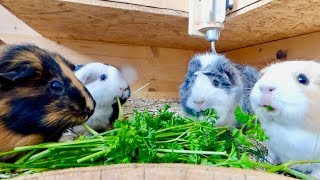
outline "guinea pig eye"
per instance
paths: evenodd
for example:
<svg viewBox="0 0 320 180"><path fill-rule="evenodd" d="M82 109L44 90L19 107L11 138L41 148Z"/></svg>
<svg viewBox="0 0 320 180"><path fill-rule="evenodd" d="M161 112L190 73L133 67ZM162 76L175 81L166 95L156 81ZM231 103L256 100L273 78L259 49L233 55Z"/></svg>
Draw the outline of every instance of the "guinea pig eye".
<svg viewBox="0 0 320 180"><path fill-rule="evenodd" d="M214 87L218 87L219 86L219 82L217 80L213 80L212 83Z"/></svg>
<svg viewBox="0 0 320 180"><path fill-rule="evenodd" d="M309 80L306 75L301 73L301 75L300 73L297 77L297 81L302 84L304 85L308 85L309 84Z"/></svg>
<svg viewBox="0 0 320 180"><path fill-rule="evenodd" d="M53 81L51 84L51 89L57 92L61 92L63 89L62 83L58 81Z"/></svg>
<svg viewBox="0 0 320 180"><path fill-rule="evenodd" d="M102 74L100 77L101 80L103 81L107 79L107 75L106 74Z"/></svg>

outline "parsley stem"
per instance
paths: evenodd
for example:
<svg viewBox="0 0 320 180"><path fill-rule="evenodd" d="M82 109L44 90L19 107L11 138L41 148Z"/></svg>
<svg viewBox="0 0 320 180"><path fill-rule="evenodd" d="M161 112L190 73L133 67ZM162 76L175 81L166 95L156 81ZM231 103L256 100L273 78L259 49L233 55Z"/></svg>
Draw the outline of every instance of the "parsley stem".
<svg viewBox="0 0 320 180"><path fill-rule="evenodd" d="M164 141L158 141L155 143L166 143L173 142L178 140L183 136L189 132L190 132L190 129L186 131L180 135L176 138L170 140Z"/></svg>
<svg viewBox="0 0 320 180"><path fill-rule="evenodd" d="M194 122L190 123L181 125L178 125L170 127L156 131L155 130L155 134L166 131L173 129L179 129L179 128L191 126L196 124L196 122Z"/></svg>
<svg viewBox="0 0 320 180"><path fill-rule="evenodd" d="M221 152L209 151L201 151L185 150L181 150L165 149L156 149L157 152L161 152L174 153L189 154L193 154L206 155L220 155L227 156L229 155L225 152Z"/></svg>
<svg viewBox="0 0 320 180"><path fill-rule="evenodd" d="M106 149L102 151L100 151L96 153L86 156L77 160L78 163L81 163L92 159L95 158L99 157L106 154L110 152L112 150L109 148L107 149Z"/></svg>

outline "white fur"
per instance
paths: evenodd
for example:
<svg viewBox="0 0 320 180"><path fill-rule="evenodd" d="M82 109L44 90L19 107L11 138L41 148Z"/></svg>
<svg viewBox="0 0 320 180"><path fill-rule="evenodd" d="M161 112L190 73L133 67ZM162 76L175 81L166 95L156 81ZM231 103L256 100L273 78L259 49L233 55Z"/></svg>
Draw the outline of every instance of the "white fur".
<svg viewBox="0 0 320 180"><path fill-rule="evenodd" d="M123 76L127 81L130 84L132 84L136 82L138 78L138 76L137 72L133 67L129 66L125 66L121 68L120 71Z"/></svg>
<svg viewBox="0 0 320 180"><path fill-rule="evenodd" d="M304 92L307 90L317 90L317 88L313 81L315 77L319 75L320 69L320 65L305 61L292 61L272 65L262 70L263 75L254 86L250 96L251 104L256 115L258 116L263 128L271 139L266 142L269 153L269 160L274 163L283 163L292 160L320 160L319 134L310 131L304 128L305 126L304 122L310 108L310 101ZM295 168L303 172L313 171L311 174L319 178L320 166L319 164L312 164L310 165L304 165L296 167ZM267 97L266 93L262 93L259 89L263 86L271 86L275 88L274 92L267 98L270 98L270 102L266 104L263 99ZM297 76L300 73L305 73L310 80L310 84L307 86L298 83ZM269 105L276 109L274 112L267 111L263 106L264 105Z"/></svg>
<svg viewBox="0 0 320 180"><path fill-rule="evenodd" d="M94 114L92 115L86 123L92 128L96 130L97 129L106 129L110 124L109 119L113 113L112 104L116 103L115 97L119 97L123 96L128 97L129 95L129 90L124 91L120 89L126 89L130 86L126 80L118 69L112 66L99 63L89 63L83 67L79 70L74 73L79 79L86 87L95 100L96 102L96 106ZM79 133L84 133L85 131L82 126L77 126L73 129ZM102 74L107 74L107 79L103 81L100 78Z"/></svg>
<svg viewBox="0 0 320 180"><path fill-rule="evenodd" d="M205 74L199 73L196 78L193 86L191 89L191 95L188 97L186 105L190 108L198 112L204 111L211 108L215 109L215 110L220 118L216 123L216 126L224 126L228 125L231 126L235 126L236 122L233 113L234 105L234 98L232 95L228 95L223 89L217 88L212 85L209 78ZM194 101L206 101L200 106L194 103Z"/></svg>
<svg viewBox="0 0 320 180"><path fill-rule="evenodd" d="M213 62L217 61L217 57L221 55L218 55L212 56L212 54L206 53L207 54L202 54L200 57L200 61L202 68L199 70L202 70L210 64L215 63Z"/></svg>

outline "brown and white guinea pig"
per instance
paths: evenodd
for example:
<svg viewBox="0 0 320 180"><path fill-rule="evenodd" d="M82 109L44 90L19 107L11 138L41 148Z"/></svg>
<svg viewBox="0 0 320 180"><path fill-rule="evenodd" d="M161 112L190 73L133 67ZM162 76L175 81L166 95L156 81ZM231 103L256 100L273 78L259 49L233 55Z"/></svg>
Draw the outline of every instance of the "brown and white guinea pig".
<svg viewBox="0 0 320 180"><path fill-rule="evenodd" d="M1 141L0 146L0 152L11 150L15 147L41 143L51 141L57 141L65 130L70 127L75 125L84 123L94 112L95 104L94 100L85 87L76 77L73 73L75 66L58 54L47 51L36 46L27 44L29 45L9 45L2 47L0 55L0 137Z"/></svg>
<svg viewBox="0 0 320 180"><path fill-rule="evenodd" d="M313 61L288 61L271 65L263 69L261 77L254 86L250 96L252 108L258 117L261 124L266 133L270 138L266 143L268 150L268 161L275 164L282 163L292 160L320 160L320 83L320 64ZM310 164L298 166L295 168L305 173L310 173L315 177L320 178L320 164Z"/></svg>
<svg viewBox="0 0 320 180"><path fill-rule="evenodd" d="M240 65L231 61L224 56L219 54L209 53L203 53L205 54L200 54L193 57L188 66L188 71L184 81L180 88L180 102L185 112L189 115L199 117L201 120L203 112L210 108L214 109L219 117L215 125L218 126L226 126L233 127L237 125L237 122L234 115L234 111L237 106L241 106L246 113L252 113L252 110L249 101L250 92L254 84L259 76L259 72L253 67Z"/></svg>
<svg viewBox="0 0 320 180"><path fill-rule="evenodd" d="M90 117L86 124L96 131L101 132L106 130L111 127L113 123L118 117L119 110L117 102L117 96L119 99L121 104L124 104L130 96L130 90L129 83L135 80L133 76L136 76L134 69L127 68L119 69L114 66L106 64L100 63L90 63L85 65L77 65L75 73L76 77L86 86L90 93L96 101L96 106L94 114ZM87 134L86 130L81 125L73 127L73 131L79 134Z"/></svg>

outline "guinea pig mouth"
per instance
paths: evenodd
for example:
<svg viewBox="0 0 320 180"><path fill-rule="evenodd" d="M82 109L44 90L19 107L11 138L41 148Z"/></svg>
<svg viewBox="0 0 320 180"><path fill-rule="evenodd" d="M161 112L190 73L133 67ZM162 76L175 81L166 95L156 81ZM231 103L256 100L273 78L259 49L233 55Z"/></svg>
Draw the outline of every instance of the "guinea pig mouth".
<svg viewBox="0 0 320 180"><path fill-rule="evenodd" d="M269 112L273 112L277 110L272 106L270 105L261 105L261 107L265 109Z"/></svg>

